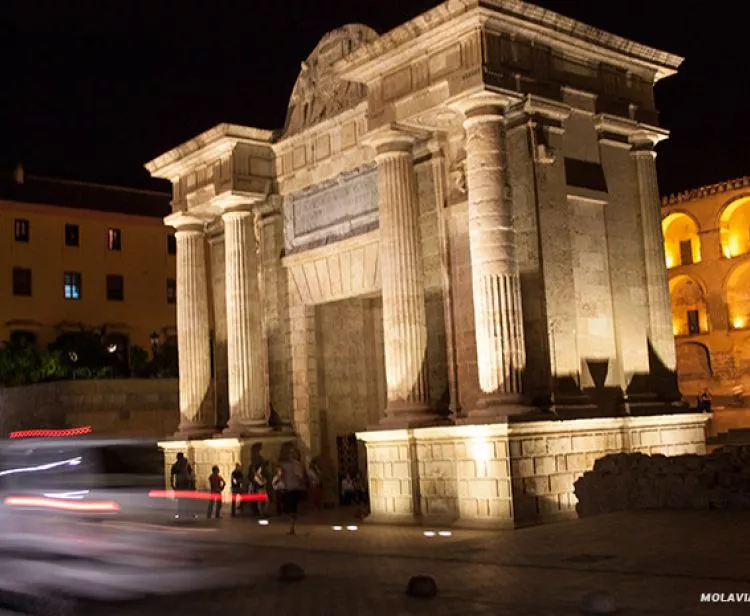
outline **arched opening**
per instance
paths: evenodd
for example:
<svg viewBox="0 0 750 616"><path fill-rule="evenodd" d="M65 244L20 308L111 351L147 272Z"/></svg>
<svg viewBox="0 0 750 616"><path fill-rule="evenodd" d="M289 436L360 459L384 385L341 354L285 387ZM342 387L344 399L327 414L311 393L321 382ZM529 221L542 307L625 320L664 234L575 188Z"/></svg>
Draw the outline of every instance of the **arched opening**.
<svg viewBox="0 0 750 616"><path fill-rule="evenodd" d="M730 203L722 212L719 223L722 254L727 258L732 258L750 252L750 197L743 197Z"/></svg>
<svg viewBox="0 0 750 616"><path fill-rule="evenodd" d="M669 284L672 308L673 331L675 336L688 336L708 332L708 315L706 298L703 289L699 283L689 276L682 275L671 279Z"/></svg>
<svg viewBox="0 0 750 616"><path fill-rule="evenodd" d="M682 265L689 265L701 262L701 247L697 224L691 217L683 213L673 213L662 220L662 227L665 245L666 264L668 269Z"/></svg>
<svg viewBox="0 0 750 616"><path fill-rule="evenodd" d="M711 365L711 357L709 349L704 345L699 343L687 342L677 346L676 350L677 354L677 367L678 373L682 379L689 380L698 380L711 378L713 373Z"/></svg>
<svg viewBox="0 0 750 616"><path fill-rule="evenodd" d="M733 269L727 278L726 289L726 301L728 309L730 327L733 329L744 329L750 326L750 261L746 261Z"/></svg>

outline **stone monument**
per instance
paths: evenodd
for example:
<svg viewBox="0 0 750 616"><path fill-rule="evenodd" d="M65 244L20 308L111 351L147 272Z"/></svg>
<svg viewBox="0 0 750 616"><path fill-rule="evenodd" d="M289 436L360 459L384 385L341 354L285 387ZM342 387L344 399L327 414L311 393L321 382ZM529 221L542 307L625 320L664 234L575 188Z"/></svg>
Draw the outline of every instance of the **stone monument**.
<svg viewBox="0 0 750 616"><path fill-rule="evenodd" d="M320 459L326 485L335 488L340 473L362 469L368 476L373 520L503 526L573 513L573 481L606 453L628 451L675 454L704 451L703 418L687 413L675 383L675 360L653 147L669 134L659 126L654 101L654 83L675 73L682 59L515 0L468 1L444 3L382 36L363 25L349 25L327 34L303 63L292 93L285 128L274 132L224 123L150 162L148 171L173 183L173 212L166 220L178 237L178 316L181 428L164 449L185 449L202 477L215 462L226 472L235 461L246 463L254 446L273 458L283 442L296 441L307 457ZM347 448L354 432L365 448Z"/></svg>

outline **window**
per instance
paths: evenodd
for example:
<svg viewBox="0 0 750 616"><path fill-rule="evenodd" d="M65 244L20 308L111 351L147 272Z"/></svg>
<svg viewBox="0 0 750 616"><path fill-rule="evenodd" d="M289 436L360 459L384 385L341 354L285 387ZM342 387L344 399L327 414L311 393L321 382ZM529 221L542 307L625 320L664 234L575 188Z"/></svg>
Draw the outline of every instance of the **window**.
<svg viewBox="0 0 750 616"><path fill-rule="evenodd" d="M81 274L76 272L64 272L64 295L65 299L77 300L81 299Z"/></svg>
<svg viewBox="0 0 750 616"><path fill-rule="evenodd" d="M79 247L79 226L76 224L65 224L65 245L71 247Z"/></svg>
<svg viewBox="0 0 750 616"><path fill-rule="evenodd" d="M700 334L700 325L699 310L691 310L687 312L688 327L688 331L690 335Z"/></svg>
<svg viewBox="0 0 750 616"><path fill-rule="evenodd" d="M121 233L120 229L112 228L108 228L108 249L112 251L121 251Z"/></svg>
<svg viewBox="0 0 750 616"><path fill-rule="evenodd" d="M107 275L106 280L106 284L107 300L112 301L124 301L124 277L121 275Z"/></svg>
<svg viewBox="0 0 750 616"><path fill-rule="evenodd" d="M13 270L12 283L13 281L13 296L32 296L32 274L31 269L16 267Z"/></svg>
<svg viewBox="0 0 750 616"><path fill-rule="evenodd" d="M30 238L30 225L28 220L22 219L15 219L14 224L14 235L15 241L20 242L28 243Z"/></svg>
<svg viewBox="0 0 750 616"><path fill-rule="evenodd" d="M680 253L681 265L692 265L694 262L693 257L692 242L689 238L688 240L680 241L679 247L680 249Z"/></svg>
<svg viewBox="0 0 750 616"><path fill-rule="evenodd" d="M177 244L176 243L176 236L173 234L167 234L167 251L168 255L176 255Z"/></svg>
<svg viewBox="0 0 750 616"><path fill-rule="evenodd" d="M176 303L176 279L167 279L166 289L167 301L168 304L172 304Z"/></svg>

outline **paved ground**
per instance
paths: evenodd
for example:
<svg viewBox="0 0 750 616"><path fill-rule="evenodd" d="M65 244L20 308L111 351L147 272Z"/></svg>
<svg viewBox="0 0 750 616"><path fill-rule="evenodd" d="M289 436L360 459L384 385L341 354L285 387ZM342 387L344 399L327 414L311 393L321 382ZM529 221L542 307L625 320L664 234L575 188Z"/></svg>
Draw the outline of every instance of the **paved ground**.
<svg viewBox="0 0 750 616"><path fill-rule="evenodd" d="M332 525L355 522L348 513L307 519L293 538L286 533L287 527L276 519L264 528L247 519L218 521L217 539L236 542L236 563L247 574L247 584L241 588L133 604L100 612L111 616L162 616L168 610L180 616L209 615L221 613L291 615L457 615L562 616L578 614L582 596L599 589L614 595L624 615L721 614L750 614L750 605L700 604L700 593L750 593L750 515L729 512L673 513L656 512L612 515L506 532L453 531L451 537L425 537L422 528L360 525L357 531L333 530ZM406 580L414 574L434 575L440 589L437 599L419 601L405 596ZM283 584L274 579L277 568L284 562L296 562L304 568L308 577L299 583Z"/></svg>

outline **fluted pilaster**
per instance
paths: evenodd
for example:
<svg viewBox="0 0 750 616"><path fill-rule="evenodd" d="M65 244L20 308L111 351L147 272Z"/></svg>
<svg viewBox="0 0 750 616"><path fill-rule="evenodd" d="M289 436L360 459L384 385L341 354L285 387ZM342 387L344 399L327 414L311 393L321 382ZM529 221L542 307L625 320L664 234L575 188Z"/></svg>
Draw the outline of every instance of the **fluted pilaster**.
<svg viewBox="0 0 750 616"><path fill-rule="evenodd" d="M227 345L229 369L229 397L230 417L227 431L238 435L267 430L265 380L262 343L262 302L259 294L257 247L252 211L238 211L224 212L226 297L227 328L228 334Z"/></svg>
<svg viewBox="0 0 750 616"><path fill-rule="evenodd" d="M215 411L212 396L211 357L206 255L206 241L203 225L200 221L185 217L172 225L176 228L177 255L177 322L179 377L179 400L181 419L178 434L189 436L202 436L214 432L216 424Z"/></svg>
<svg viewBox="0 0 750 616"><path fill-rule="evenodd" d="M639 190L644 243L647 290L649 306L649 338L653 351L665 369L672 372L676 371L676 355L674 337L672 326L672 313L668 279L665 263L665 253L661 219L661 210L655 161L656 155L651 142L643 142L635 145L631 153L635 160Z"/></svg>
<svg viewBox="0 0 750 616"><path fill-rule="evenodd" d="M505 415L525 409L522 393L524 372L526 363L520 280L515 253L515 235L511 197L504 157L503 118L499 109L494 106L468 110L464 124L466 132L466 175L468 194L468 216L478 370L480 390L480 406Z"/></svg>
<svg viewBox="0 0 750 616"><path fill-rule="evenodd" d="M380 247L387 395L386 422L408 422L431 419L428 395L427 334L421 238L411 139L397 134L376 145L380 226Z"/></svg>

